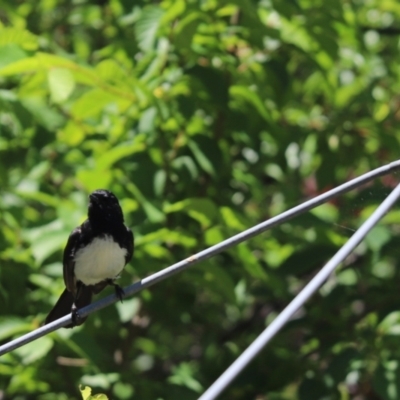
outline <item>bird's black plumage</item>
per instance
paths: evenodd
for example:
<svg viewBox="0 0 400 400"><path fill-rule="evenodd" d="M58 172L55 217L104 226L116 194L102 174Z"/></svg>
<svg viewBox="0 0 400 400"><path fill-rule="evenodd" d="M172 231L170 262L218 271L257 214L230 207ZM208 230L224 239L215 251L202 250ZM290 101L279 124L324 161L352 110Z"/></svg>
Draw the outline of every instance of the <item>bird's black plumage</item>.
<svg viewBox="0 0 400 400"><path fill-rule="evenodd" d="M92 293L97 294L108 285L113 285L118 297L122 300L123 290L113 282L133 256L134 248L134 239L132 231L125 226L122 210L115 195L106 190L96 190L89 197L88 219L71 233L64 251L63 260L63 275L66 288L57 302L46 318L45 323L49 323L73 312L73 323L65 327L71 327L82 324L86 318L80 318L76 310L91 304Z"/></svg>

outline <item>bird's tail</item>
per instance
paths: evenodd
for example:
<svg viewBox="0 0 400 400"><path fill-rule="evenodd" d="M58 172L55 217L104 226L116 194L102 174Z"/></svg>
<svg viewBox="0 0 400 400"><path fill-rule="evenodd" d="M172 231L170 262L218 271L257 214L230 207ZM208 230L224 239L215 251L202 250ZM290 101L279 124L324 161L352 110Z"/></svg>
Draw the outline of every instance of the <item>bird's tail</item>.
<svg viewBox="0 0 400 400"><path fill-rule="evenodd" d="M48 315L45 320L45 324L52 322L71 313L72 308L74 301L72 293L65 289L55 305ZM86 286L82 285L79 292L79 297L75 301L75 305L77 309L84 307L90 304L92 299L92 292L91 288ZM74 324L70 324L64 327L66 328L72 328L73 326L80 325L85 321L87 317L81 318Z"/></svg>

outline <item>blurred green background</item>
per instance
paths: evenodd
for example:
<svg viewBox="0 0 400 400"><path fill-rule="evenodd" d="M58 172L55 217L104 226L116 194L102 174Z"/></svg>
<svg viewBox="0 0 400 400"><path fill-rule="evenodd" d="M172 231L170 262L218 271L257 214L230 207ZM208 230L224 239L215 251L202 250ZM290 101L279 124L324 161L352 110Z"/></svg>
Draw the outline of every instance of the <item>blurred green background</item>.
<svg viewBox="0 0 400 400"><path fill-rule="evenodd" d="M102 0L96 1L2 0L0 8L0 337L3 343L39 327L63 288L61 257L69 232L85 218L88 193L97 188L108 188L120 198L126 221L136 234L136 253L118 283L125 286L172 264L337 185L399 157L400 141L400 3L396 0L308 0L154 1ZM373 211L399 179L389 175L208 260L121 303L93 314L82 327L55 332L0 358L0 397L7 399L79 399L79 383L115 399L195 399L233 362ZM319 292L227 390L220 399L238 400L397 399L400 395L400 343L399 236L400 211L394 209Z"/></svg>

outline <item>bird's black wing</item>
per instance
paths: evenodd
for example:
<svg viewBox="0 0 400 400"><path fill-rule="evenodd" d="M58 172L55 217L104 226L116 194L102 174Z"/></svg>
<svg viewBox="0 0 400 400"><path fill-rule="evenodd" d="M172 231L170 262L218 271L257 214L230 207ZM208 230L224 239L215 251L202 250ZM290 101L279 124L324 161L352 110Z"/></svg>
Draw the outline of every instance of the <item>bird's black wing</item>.
<svg viewBox="0 0 400 400"><path fill-rule="evenodd" d="M124 235L124 239L122 245L122 247L127 249L127 252L125 256L125 260L126 264L129 263L132 258L134 251L134 236L132 232L129 228L126 227L126 235Z"/></svg>
<svg viewBox="0 0 400 400"><path fill-rule="evenodd" d="M76 282L74 270L75 264L74 257L76 252L82 244L82 237L81 226L73 230L70 235L67 242L66 246L64 250L63 259L63 271L64 281L68 291L75 295L76 289Z"/></svg>

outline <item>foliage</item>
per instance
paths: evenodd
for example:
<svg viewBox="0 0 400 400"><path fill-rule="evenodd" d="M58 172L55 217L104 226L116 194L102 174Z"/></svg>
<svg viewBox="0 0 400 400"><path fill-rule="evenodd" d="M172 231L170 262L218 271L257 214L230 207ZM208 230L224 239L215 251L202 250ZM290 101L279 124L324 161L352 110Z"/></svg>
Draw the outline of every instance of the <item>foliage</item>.
<svg viewBox="0 0 400 400"><path fill-rule="evenodd" d="M92 395L91 392L91 388L87 386L84 388L79 387L82 395L83 400L108 400L107 396L103 395L104 394Z"/></svg>
<svg viewBox="0 0 400 400"><path fill-rule="evenodd" d="M136 254L120 280L124 286L266 219L318 193L398 157L399 81L398 45L400 6L397 1L269 1L163 0L159 2L115 0L99 1L5 0L0 13L0 275L0 340L4 342L38 327L63 288L61 253L70 230L85 218L88 193L97 188L110 188L121 200L127 223L136 234ZM8 398L80 399L79 383L115 399L195 399L221 374L337 250L388 193L396 181L389 176L236 247L123 302L91 316L82 327L56 332L0 358L0 386ZM394 210L338 272L220 398L231 399L397 399L400 388L398 257L399 212Z"/></svg>

